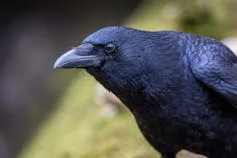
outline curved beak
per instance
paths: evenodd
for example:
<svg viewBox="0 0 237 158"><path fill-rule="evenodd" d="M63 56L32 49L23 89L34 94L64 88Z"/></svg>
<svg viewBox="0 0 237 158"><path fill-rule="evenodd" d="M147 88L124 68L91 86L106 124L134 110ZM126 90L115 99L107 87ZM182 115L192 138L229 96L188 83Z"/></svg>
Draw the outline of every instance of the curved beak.
<svg viewBox="0 0 237 158"><path fill-rule="evenodd" d="M55 70L57 68L82 68L91 67L95 67L99 66L102 60L101 59L99 56L93 54L93 48L94 48L93 44L85 43L86 44L82 44L70 50L58 58L55 63L54 66Z"/></svg>

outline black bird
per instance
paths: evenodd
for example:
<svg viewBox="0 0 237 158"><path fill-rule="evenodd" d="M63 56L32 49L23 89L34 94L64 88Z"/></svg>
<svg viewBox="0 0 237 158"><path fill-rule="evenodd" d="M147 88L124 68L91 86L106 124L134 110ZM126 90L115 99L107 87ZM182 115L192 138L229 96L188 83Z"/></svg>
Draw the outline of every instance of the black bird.
<svg viewBox="0 0 237 158"><path fill-rule="evenodd" d="M161 153L163 158L174 158L177 152L182 149L186 149L190 151L208 156L210 158L233 158L237 156L237 58L231 50L216 40L206 37L199 36L181 32L169 31L148 32L124 27L113 26L104 28L90 35L78 46L61 56L56 62L54 68L84 68L103 85L118 96L133 114L141 131L150 144Z"/></svg>

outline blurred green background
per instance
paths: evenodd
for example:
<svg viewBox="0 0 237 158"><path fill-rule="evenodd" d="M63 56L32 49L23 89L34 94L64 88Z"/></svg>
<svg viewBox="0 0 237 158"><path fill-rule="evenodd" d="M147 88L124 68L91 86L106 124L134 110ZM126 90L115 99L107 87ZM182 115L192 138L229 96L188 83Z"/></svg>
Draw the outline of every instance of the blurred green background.
<svg viewBox="0 0 237 158"><path fill-rule="evenodd" d="M145 30L178 30L212 37L221 40L225 38L237 36L237 0L196 0L192 1L184 0L175 1L171 0L109 0L91 1L87 0L69 1L62 0L56 1L37 0L33 2L23 1L17 2L5 1L1 6L1 21L0 30L1 34L0 47L0 82L1 86L0 93L0 158L7 158L123 158L159 158L159 154L148 144L140 133L133 117L125 107L119 107L119 112L106 114L104 105L108 99L101 101L102 95L98 94L103 92L98 91L98 86L95 80L85 72L81 70L53 70L53 63L59 55L76 45L87 35L102 27L110 25L120 25Z"/></svg>

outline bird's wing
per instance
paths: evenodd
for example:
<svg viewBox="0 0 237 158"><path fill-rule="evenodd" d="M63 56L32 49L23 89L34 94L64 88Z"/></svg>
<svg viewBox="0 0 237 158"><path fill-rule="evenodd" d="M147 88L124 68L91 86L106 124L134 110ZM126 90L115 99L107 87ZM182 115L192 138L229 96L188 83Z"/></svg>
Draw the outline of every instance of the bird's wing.
<svg viewBox="0 0 237 158"><path fill-rule="evenodd" d="M223 96L233 105L237 108L237 57L227 48L222 45L216 45L212 46L208 46L203 48L201 52L197 53L197 55L195 55L191 56L190 61L191 69L195 77L205 84L206 85L222 95Z"/></svg>

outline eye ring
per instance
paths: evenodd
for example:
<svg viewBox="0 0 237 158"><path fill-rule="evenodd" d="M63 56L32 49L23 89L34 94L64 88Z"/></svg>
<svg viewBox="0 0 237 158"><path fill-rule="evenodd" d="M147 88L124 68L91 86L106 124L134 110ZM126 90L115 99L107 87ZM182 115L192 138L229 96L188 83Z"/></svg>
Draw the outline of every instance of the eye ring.
<svg viewBox="0 0 237 158"><path fill-rule="evenodd" d="M116 47L113 43L109 43L105 45L104 49L106 53L110 53L114 52L114 51Z"/></svg>

